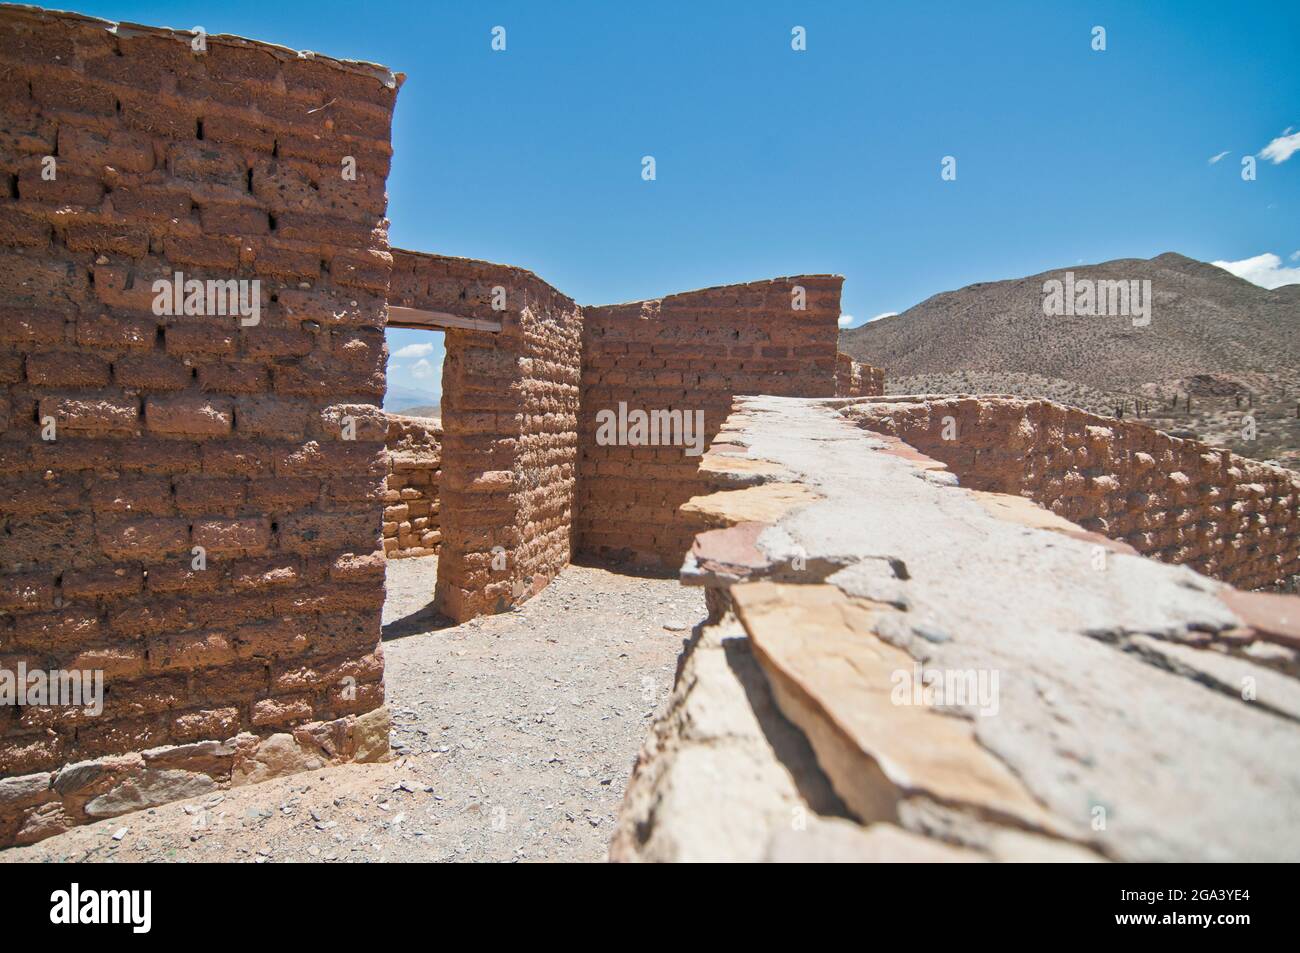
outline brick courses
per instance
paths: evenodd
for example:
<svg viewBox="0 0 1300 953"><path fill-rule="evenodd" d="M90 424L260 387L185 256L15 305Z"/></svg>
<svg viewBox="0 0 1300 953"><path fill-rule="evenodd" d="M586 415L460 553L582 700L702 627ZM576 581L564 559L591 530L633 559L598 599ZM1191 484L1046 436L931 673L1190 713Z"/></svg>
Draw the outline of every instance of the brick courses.
<svg viewBox="0 0 1300 953"><path fill-rule="evenodd" d="M1272 586L1300 573L1300 477L1293 471L1239 457L1228 450L1174 437L1134 421L1106 418L1044 400L1003 397L894 397L856 404L847 412L864 427L896 436L923 453L946 464L966 487L1025 496L1083 527L1129 544L1141 554L1190 567L1244 589Z"/></svg>
<svg viewBox="0 0 1300 953"><path fill-rule="evenodd" d="M698 528L677 512L680 505L707 486L697 475L698 458L685 456L681 447L647 446L601 446L596 443L597 413L626 401L628 409L702 411L709 442L728 415L735 395L831 396L836 393L836 363L841 276L819 275L776 279L672 295L658 300L584 308L579 480L575 545L586 554L664 571L676 571ZM804 310L793 309L796 288L804 288Z"/></svg>
<svg viewBox="0 0 1300 953"><path fill-rule="evenodd" d="M383 68L340 62L231 37L208 36L206 52L194 52L189 35L16 7L0 7L0 603L0 665L105 670L106 702L100 718L57 707L0 708L0 778L47 772L71 762L172 744L272 733L354 717L382 705L380 508L386 423L377 407L385 388L385 296L390 268L385 215L390 123L399 78ZM245 325L237 315L156 316L152 283L178 272L187 278L260 280L260 322ZM39 806L0 798L0 843L20 832ZM207 569L192 569L194 546L206 547ZM344 155L357 160L356 181L342 177ZM353 417L357 439L342 440L343 417ZM75 802L59 824L84 820ZM342 692L342 671L357 684ZM55 440L41 439L52 420Z"/></svg>
<svg viewBox="0 0 1300 953"><path fill-rule="evenodd" d="M387 472L384 494L383 545L387 558L436 555L441 541L438 490L441 474L441 424L433 420L395 415L390 415L387 439Z"/></svg>

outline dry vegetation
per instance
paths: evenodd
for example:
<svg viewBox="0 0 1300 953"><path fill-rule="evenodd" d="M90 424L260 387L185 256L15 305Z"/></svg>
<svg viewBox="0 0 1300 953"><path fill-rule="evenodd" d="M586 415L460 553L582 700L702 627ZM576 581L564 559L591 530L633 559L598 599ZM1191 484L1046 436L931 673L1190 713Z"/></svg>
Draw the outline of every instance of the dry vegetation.
<svg viewBox="0 0 1300 953"><path fill-rule="evenodd" d="M1073 268L1076 278L1150 280L1154 300L1150 326L1135 328L1127 317L1049 317L1042 313L1042 283L1065 270L1013 280L978 284L932 297L904 313L843 333L840 347L856 359L887 368L887 392L999 393L1050 398L1098 413L1143 419L1159 429L1188 432L1248 456L1300 468L1300 285L1264 290L1213 266L1171 253L1149 260L1129 259ZM1256 439L1246 439L1246 414L1255 417Z"/></svg>

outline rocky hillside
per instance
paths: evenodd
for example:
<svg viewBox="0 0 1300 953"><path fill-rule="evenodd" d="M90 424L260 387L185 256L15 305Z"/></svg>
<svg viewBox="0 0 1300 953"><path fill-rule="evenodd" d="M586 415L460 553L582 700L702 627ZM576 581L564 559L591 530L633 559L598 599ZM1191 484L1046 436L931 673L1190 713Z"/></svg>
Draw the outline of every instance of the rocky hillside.
<svg viewBox="0 0 1300 953"><path fill-rule="evenodd" d="M1300 284L1268 291L1207 263L1170 253L1149 260L1128 259L1058 270L1018 279L978 284L934 296L899 315L841 333L840 348L858 360L886 368L888 392L994 392L1051 398L1110 415L1140 416L1162 430L1187 431L1246 455L1300 467ZM1044 282L1064 279L1069 270L1075 280L1150 281L1150 324L1135 327L1131 315L1073 316L1044 314ZM1247 415L1256 423L1252 440Z"/></svg>

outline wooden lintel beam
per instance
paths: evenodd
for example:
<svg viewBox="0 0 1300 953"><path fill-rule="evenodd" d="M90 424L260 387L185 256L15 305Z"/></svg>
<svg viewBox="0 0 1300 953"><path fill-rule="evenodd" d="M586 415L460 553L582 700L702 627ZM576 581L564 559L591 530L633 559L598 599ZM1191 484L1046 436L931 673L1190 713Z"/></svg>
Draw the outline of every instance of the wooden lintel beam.
<svg viewBox="0 0 1300 953"><path fill-rule="evenodd" d="M452 328L495 332L499 332L502 327L501 322L455 315L450 313L389 305L389 313L388 326L410 328Z"/></svg>

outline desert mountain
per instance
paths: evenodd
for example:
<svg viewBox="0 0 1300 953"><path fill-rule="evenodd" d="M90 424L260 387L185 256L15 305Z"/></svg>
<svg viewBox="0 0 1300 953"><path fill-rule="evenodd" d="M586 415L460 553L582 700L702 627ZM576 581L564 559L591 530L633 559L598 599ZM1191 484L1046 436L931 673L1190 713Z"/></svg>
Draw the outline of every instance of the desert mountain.
<svg viewBox="0 0 1300 953"><path fill-rule="evenodd" d="M841 349L858 360L886 368L888 392L997 392L1049 397L1102 413L1138 414L1163 430L1187 430L1253 457L1275 457L1293 467L1300 461L1300 420L1295 419L1300 392L1300 285L1263 289L1212 265L1169 252L1152 259L1126 259L1062 269L1018 279L981 283L933 296L901 314L841 333ZM1045 314L1045 284L1051 280L1079 290L1087 282L1150 282L1150 323L1136 327L1132 299L1128 314ZM1258 433L1254 440L1243 436L1246 413L1254 416Z"/></svg>

